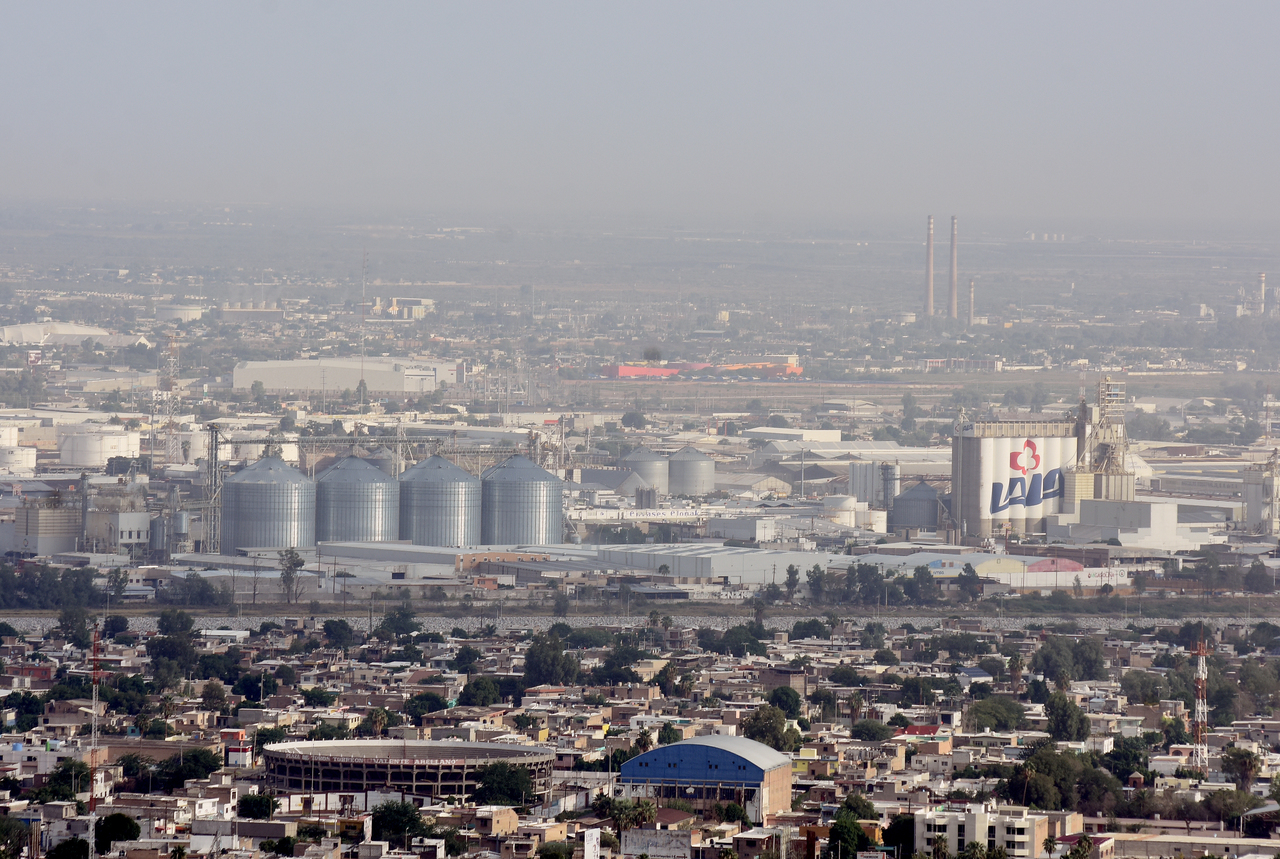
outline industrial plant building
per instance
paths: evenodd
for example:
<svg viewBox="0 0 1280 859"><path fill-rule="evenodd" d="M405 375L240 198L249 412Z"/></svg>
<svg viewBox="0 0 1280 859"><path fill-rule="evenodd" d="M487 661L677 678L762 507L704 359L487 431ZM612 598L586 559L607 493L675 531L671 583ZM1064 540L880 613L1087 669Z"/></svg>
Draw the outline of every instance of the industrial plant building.
<svg viewBox="0 0 1280 859"><path fill-rule="evenodd" d="M714 805L737 802L754 821L791 809L792 763L790 758L765 745L743 737L723 735L706 735L659 747L629 760L622 765L619 783L627 797L635 799L683 800L699 811L709 812Z"/></svg>
<svg viewBox="0 0 1280 859"><path fill-rule="evenodd" d="M233 371L232 388L248 392L256 382L261 382L265 390L272 393L331 392L336 396L347 390L355 391L363 379L370 394L417 395L460 384L466 380L465 364L455 361L433 361L429 359L328 358L267 361L248 361L237 364Z"/></svg>

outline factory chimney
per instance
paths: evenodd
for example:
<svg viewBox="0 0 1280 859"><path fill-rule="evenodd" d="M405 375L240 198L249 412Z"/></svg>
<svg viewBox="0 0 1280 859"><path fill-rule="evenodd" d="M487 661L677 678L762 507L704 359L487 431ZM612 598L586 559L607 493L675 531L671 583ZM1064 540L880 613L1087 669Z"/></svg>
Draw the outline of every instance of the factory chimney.
<svg viewBox="0 0 1280 859"><path fill-rule="evenodd" d="M1266 294L1265 273L1259 273L1259 311L1260 315L1265 315L1266 311Z"/></svg>
<svg viewBox="0 0 1280 859"><path fill-rule="evenodd" d="M957 257L957 216L952 216L950 272L949 297L949 318L958 320Z"/></svg>
<svg viewBox="0 0 1280 859"><path fill-rule="evenodd" d="M969 285L968 303L967 327L972 328L975 324L975 302L974 281L972 278Z"/></svg>
<svg viewBox="0 0 1280 859"><path fill-rule="evenodd" d="M925 293L924 316L933 317L934 292L933 245L934 229L933 218L931 214L928 218L928 227L926 249L926 276Z"/></svg>

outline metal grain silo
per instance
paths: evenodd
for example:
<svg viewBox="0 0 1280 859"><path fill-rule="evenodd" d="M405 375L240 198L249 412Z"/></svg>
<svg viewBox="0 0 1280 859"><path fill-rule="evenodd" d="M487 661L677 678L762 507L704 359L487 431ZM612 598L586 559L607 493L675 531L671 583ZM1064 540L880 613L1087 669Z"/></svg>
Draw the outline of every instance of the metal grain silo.
<svg viewBox="0 0 1280 859"><path fill-rule="evenodd" d="M620 460L621 464L638 475L651 487L657 491L659 495L669 495L669 482L668 459L644 447L639 447L628 454Z"/></svg>
<svg viewBox="0 0 1280 859"><path fill-rule="evenodd" d="M530 544L534 545L557 544L563 542L563 482L525 457L516 455L484 471L481 478L482 510L481 542L486 545Z"/></svg>
<svg viewBox="0 0 1280 859"><path fill-rule="evenodd" d="M669 462L669 494L675 496L704 496L715 491L715 461L691 447L685 447L671 456Z"/></svg>
<svg viewBox="0 0 1280 859"><path fill-rule="evenodd" d="M316 518L315 533L317 541L393 541L399 539L400 486L395 479L364 459L354 456L349 456L339 460L319 477L316 484Z"/></svg>
<svg viewBox="0 0 1280 859"><path fill-rule="evenodd" d="M923 480L898 495L893 502L888 518L888 529L893 530L905 529L909 528L931 530L936 529L938 525L938 491Z"/></svg>
<svg viewBox="0 0 1280 859"><path fill-rule="evenodd" d="M414 465L400 475L400 538L419 545L459 547L480 545L481 539L481 480L441 456L435 455Z"/></svg>
<svg viewBox="0 0 1280 859"><path fill-rule="evenodd" d="M222 492L222 523L221 552L229 554L241 548L281 547L310 548L315 546L315 484L301 472L275 457L261 459L224 481Z"/></svg>

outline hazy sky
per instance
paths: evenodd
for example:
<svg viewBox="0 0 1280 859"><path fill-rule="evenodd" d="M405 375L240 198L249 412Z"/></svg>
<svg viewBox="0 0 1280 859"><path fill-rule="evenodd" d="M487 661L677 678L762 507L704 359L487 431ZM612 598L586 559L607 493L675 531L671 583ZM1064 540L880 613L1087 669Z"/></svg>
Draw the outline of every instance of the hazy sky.
<svg viewBox="0 0 1280 859"><path fill-rule="evenodd" d="M956 213L993 217L1159 219L1268 225L1275 221L1280 164L1278 157L1279 3L600 3L369 3L363 2L49 3L0 1L0 200L119 200L242 201L533 214L599 212L668 217L771 214L813 221Z"/></svg>

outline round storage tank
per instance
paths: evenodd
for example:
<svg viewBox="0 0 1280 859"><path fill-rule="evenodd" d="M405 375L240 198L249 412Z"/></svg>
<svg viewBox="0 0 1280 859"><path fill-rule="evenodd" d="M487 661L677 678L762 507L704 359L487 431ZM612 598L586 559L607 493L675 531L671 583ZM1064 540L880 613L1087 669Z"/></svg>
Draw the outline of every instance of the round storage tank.
<svg viewBox="0 0 1280 859"><path fill-rule="evenodd" d="M312 548L315 544L315 529L316 485L305 475L276 457L262 458L224 481L222 492L222 522L221 551L228 554L244 548Z"/></svg>
<svg viewBox="0 0 1280 859"><path fill-rule="evenodd" d="M669 479L668 462L666 458L644 447L635 449L620 460L621 464L638 475L660 495L669 495Z"/></svg>
<svg viewBox="0 0 1280 859"><path fill-rule="evenodd" d="M400 487L397 481L372 464L356 456L349 456L339 460L318 478L316 484L316 515L315 534L317 541L394 541L399 539L399 521Z"/></svg>
<svg viewBox="0 0 1280 859"><path fill-rule="evenodd" d="M416 464L400 475L400 538L417 545L452 547L476 546L481 542L481 481L442 456L434 455Z"/></svg>
<svg viewBox="0 0 1280 859"><path fill-rule="evenodd" d="M37 450L33 447L3 446L0 450L0 470L9 471L31 471L35 469L37 458Z"/></svg>
<svg viewBox="0 0 1280 859"><path fill-rule="evenodd" d="M151 518L149 537L149 548L153 551L162 552L168 548L168 538L170 523L166 517L162 516L156 516Z"/></svg>
<svg viewBox="0 0 1280 859"><path fill-rule="evenodd" d="M893 530L915 528L929 530L936 529L938 524L938 491L923 480L895 497L888 518L888 527Z"/></svg>
<svg viewBox="0 0 1280 859"><path fill-rule="evenodd" d="M486 470L481 477L482 509L481 542L486 545L535 545L558 544L563 541L563 482L521 455L516 455Z"/></svg>
<svg viewBox="0 0 1280 859"><path fill-rule="evenodd" d="M673 454L669 461L669 494L675 496L704 496L715 491L715 461L691 447L686 447Z"/></svg>

